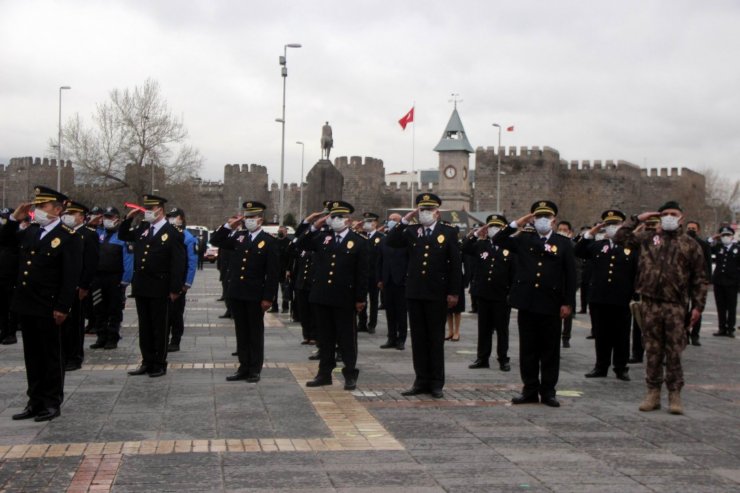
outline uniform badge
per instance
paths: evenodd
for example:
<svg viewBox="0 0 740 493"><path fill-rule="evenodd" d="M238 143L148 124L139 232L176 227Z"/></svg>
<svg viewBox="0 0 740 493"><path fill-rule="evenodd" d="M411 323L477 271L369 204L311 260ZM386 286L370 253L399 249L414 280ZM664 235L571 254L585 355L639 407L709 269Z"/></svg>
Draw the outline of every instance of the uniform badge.
<svg viewBox="0 0 740 493"><path fill-rule="evenodd" d="M484 252L480 255L481 259L483 259L484 260L488 258L489 254L488 252Z"/></svg>
<svg viewBox="0 0 740 493"><path fill-rule="evenodd" d="M147 237L149 233L149 229L145 229L141 236L141 238Z"/></svg>
<svg viewBox="0 0 740 493"><path fill-rule="evenodd" d="M631 249L627 248L625 248L624 251L625 255L629 256L631 253Z"/></svg>
<svg viewBox="0 0 740 493"><path fill-rule="evenodd" d="M56 248L61 244L61 240L58 238L54 238L51 242L51 246L52 248Z"/></svg>
<svg viewBox="0 0 740 493"><path fill-rule="evenodd" d="M245 236L241 236L236 240L240 243L244 243L243 242L245 238Z"/></svg>
<svg viewBox="0 0 740 493"><path fill-rule="evenodd" d="M439 244L443 244L445 241L445 236L442 234L441 234L437 237L437 241Z"/></svg>
<svg viewBox="0 0 740 493"><path fill-rule="evenodd" d="M348 249L352 249L354 245L354 243L351 239L349 242L348 240L347 247Z"/></svg>
<svg viewBox="0 0 740 493"><path fill-rule="evenodd" d="M162 235L161 239L163 242L167 240L168 238L168 234L166 233Z"/></svg>
<svg viewBox="0 0 740 493"><path fill-rule="evenodd" d="M376 245L377 244L380 242L380 238L378 237L376 237L374 241Z"/></svg>
<svg viewBox="0 0 740 493"><path fill-rule="evenodd" d="M330 236L326 236L324 241L323 244L323 245L327 245L332 241L332 237Z"/></svg>
<svg viewBox="0 0 740 493"><path fill-rule="evenodd" d="M602 248L601 252L603 253L607 253L609 249L609 248L608 244L605 244Z"/></svg>
<svg viewBox="0 0 740 493"><path fill-rule="evenodd" d="M659 235L654 235L653 239L653 243L656 247L657 246L661 244L661 239Z"/></svg>
<svg viewBox="0 0 740 493"><path fill-rule="evenodd" d="M263 240L259 242L257 246L259 250L260 249L263 248L265 244L265 241Z"/></svg>
<svg viewBox="0 0 740 493"><path fill-rule="evenodd" d="M552 253L556 253L557 251L557 247L556 245L552 245L551 250Z"/></svg>
<svg viewBox="0 0 740 493"><path fill-rule="evenodd" d="M504 249L502 252L503 256L506 257L510 254L510 253L508 249Z"/></svg>
<svg viewBox="0 0 740 493"><path fill-rule="evenodd" d="M734 249L733 252L733 254L737 254L738 253L738 249Z"/></svg>

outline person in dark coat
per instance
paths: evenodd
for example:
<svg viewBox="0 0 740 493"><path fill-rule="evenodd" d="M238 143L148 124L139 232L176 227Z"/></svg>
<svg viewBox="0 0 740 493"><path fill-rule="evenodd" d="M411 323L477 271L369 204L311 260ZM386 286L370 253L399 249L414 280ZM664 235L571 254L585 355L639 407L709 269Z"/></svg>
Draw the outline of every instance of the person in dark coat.
<svg viewBox="0 0 740 493"><path fill-rule="evenodd" d="M553 229L558 210L556 204L548 200L536 201L531 207L530 213L511 223L493 238L493 243L517 253L516 273L510 296L511 305L518 309L518 319L520 347L520 371L523 383L522 393L511 400L513 404L541 402L549 407L559 407L555 389L559 375L561 320L570 316L575 306L576 276L572 240L554 233ZM511 236L533 220L535 231L531 233L523 232L516 236Z"/></svg>
<svg viewBox="0 0 740 493"><path fill-rule="evenodd" d="M378 286L384 295L386 317L388 329L386 342L379 348L384 349L393 348L404 351L408 328L408 312L405 294L409 254L407 248L394 248L388 245L388 239L386 235L380 242L380 251L378 257L377 272ZM394 213L389 216L387 223L388 231L393 230L401 221L401 214Z"/></svg>
<svg viewBox="0 0 740 493"><path fill-rule="evenodd" d="M19 247L18 277L11 307L18 315L24 343L23 348L28 386L27 394L29 399L23 411L12 416L13 420L23 420L32 418L36 421L47 421L58 417L63 399L64 369L62 354L61 326L67 318L78 295L77 289L82 267L82 243L73 230L62 223L61 218L67 198L63 193L37 185L33 202L20 204L10 216L8 221L0 230L0 245ZM23 230L19 230L20 223L28 217L34 207L34 223Z"/></svg>
<svg viewBox="0 0 740 493"><path fill-rule="evenodd" d="M6 245L0 245L0 344L6 345L17 344L17 333L18 323L16 314L10 310L10 305L15 287L18 271L18 261L19 249L17 244L10 244ZM0 210L0 228L6 225L14 209L10 208L4 208Z"/></svg>
<svg viewBox="0 0 740 493"><path fill-rule="evenodd" d="M398 225L388 234L388 246L395 248L408 248L409 260L407 273L406 292L412 341L412 354L415 376L413 386L401 394L408 396L427 393L436 398L442 398L445 380L444 355L445 324L448 310L457 305L462 283L461 256L456 229L441 223L439 208L443 202L436 194L422 193L417 196L415 201L417 208L407 214ZM419 224L411 224L411 220L418 216Z"/></svg>
<svg viewBox="0 0 740 493"><path fill-rule="evenodd" d="M377 230L379 217L376 213L370 212L364 212L361 226L362 230L361 234L368 240L368 262L369 266L368 273L368 302L365 307L358 315L358 332L367 332L374 335L377 324L377 319L379 308L379 290L377 272L378 258L380 254L380 244L385 235Z"/></svg>
<svg viewBox="0 0 740 493"><path fill-rule="evenodd" d="M723 226L715 237L715 243L713 247L713 251L715 258L715 270L711 278L718 314L718 320L719 330L713 336L735 338L735 327L738 289L740 285L740 250L738 242L734 240L735 231L730 226Z"/></svg>
<svg viewBox="0 0 740 493"><path fill-rule="evenodd" d="M705 262L705 267L707 279L711 279L712 275L712 256L711 247L708 242L701 238L701 226L699 222L695 221L690 221L686 223L686 233L697 241L701 247ZM696 323L690 327L690 343L694 346L701 346L700 340L700 333L702 321L702 317L700 317ZM689 313L693 307L689 306L688 308Z"/></svg>
<svg viewBox="0 0 740 493"><path fill-rule="evenodd" d="M167 199L153 195L145 195L143 202L145 209L143 222L136 227L132 225L134 218L142 214L137 208L132 210L120 226L119 239L132 242L134 247L134 272L132 284L132 294L135 298L139 323L139 345L143 361L137 369L129 371L129 375L142 375L147 374L151 377L161 377L167 373L167 348L169 337L169 328L168 317L171 304L180 296L184 283L187 260L182 234L168 222L165 216L164 206Z"/></svg>

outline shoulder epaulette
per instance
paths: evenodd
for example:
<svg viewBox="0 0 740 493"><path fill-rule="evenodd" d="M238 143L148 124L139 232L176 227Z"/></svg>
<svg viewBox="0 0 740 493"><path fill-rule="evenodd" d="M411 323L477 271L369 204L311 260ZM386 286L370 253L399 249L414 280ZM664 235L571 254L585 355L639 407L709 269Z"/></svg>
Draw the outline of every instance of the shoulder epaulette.
<svg viewBox="0 0 740 493"><path fill-rule="evenodd" d="M62 223L62 228L66 230L68 233L72 234L76 234L76 232L74 229L67 226L63 224Z"/></svg>

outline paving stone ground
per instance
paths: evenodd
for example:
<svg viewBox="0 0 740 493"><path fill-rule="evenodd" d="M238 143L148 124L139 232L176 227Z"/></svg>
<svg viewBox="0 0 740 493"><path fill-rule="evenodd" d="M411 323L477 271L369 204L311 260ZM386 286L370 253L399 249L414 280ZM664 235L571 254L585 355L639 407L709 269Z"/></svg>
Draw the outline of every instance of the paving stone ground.
<svg viewBox="0 0 740 493"><path fill-rule="evenodd" d="M632 365L632 383L613 378L588 380L582 377L594 364L593 342L585 339L590 325L585 314L575 319L572 348L562 350L559 396L563 407L554 410L541 405L510 406L509 399L519 390L517 324L512 318L511 352L513 372L467 369L475 355L476 315L463 314L462 341L446 345L447 386L442 401L423 396L407 398L399 395L413 380L410 343L406 351L380 350L386 328L382 313L376 335L359 334L359 387L353 394L342 390L340 374L331 388L307 389L302 384L315 373L316 364L307 360L313 348L300 345L300 327L285 314L267 314L266 363L259 384L223 380L235 369L233 325L217 316L223 313L216 270L207 265L189 294L182 351L170 355L168 373L164 378L130 377L125 372L139 362L133 299L128 301L120 349L88 351L83 369L67 375L62 416L50 423L14 422L9 417L24 406L26 387L21 345L0 346L0 491L219 492L223 491L452 492L486 491L641 492L740 492L740 341L711 337L717 319L712 300L704 317L702 347L689 347L684 354L686 415L673 417L664 410L643 414L636 410L644 391L643 365Z"/></svg>

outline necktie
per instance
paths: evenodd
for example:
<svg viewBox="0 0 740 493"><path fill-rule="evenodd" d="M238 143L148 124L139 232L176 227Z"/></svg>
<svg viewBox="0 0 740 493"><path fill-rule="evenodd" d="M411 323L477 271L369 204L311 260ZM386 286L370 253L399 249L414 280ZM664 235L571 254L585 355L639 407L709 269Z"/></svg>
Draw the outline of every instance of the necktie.
<svg viewBox="0 0 740 493"><path fill-rule="evenodd" d="M154 226L150 226L149 230L149 234L150 238L153 238L155 234L155 230Z"/></svg>
<svg viewBox="0 0 740 493"><path fill-rule="evenodd" d="M431 236L432 231L431 228L426 228L426 235L427 237Z"/></svg>
<svg viewBox="0 0 740 493"><path fill-rule="evenodd" d="M45 228L41 227L39 227L37 234L36 240L39 241L42 237L45 231Z"/></svg>
<svg viewBox="0 0 740 493"><path fill-rule="evenodd" d="M248 248L251 246L252 242L252 236L251 234L247 234L245 243L247 248Z"/></svg>
<svg viewBox="0 0 740 493"><path fill-rule="evenodd" d="M337 234L335 236L335 245L339 245L341 242L341 235Z"/></svg>
<svg viewBox="0 0 740 493"><path fill-rule="evenodd" d="M544 243L547 241L547 237L540 237L540 238L543 244Z"/></svg>

